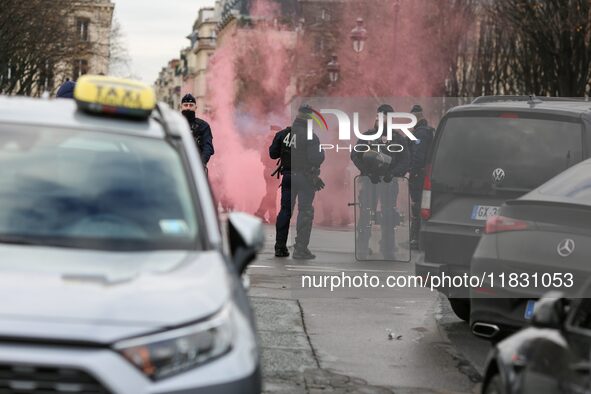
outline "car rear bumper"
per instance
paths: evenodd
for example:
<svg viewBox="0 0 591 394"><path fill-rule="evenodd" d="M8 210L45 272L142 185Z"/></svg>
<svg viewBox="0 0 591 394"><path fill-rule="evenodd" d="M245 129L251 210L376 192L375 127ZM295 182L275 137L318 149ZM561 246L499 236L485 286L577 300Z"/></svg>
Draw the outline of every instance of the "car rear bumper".
<svg viewBox="0 0 591 394"><path fill-rule="evenodd" d="M480 231L477 227L425 221L422 226L420 236L420 243L424 248L424 258L415 263L415 273L426 278L436 276L443 277L444 275L454 277L468 275L470 271L470 261L480 238ZM469 288L461 286L443 286L436 289L449 298L469 298Z"/></svg>
<svg viewBox="0 0 591 394"><path fill-rule="evenodd" d="M471 274L477 277L486 277L481 288L470 288L471 307L470 316L470 326L474 333L474 325L478 323L497 327L498 331L492 339L502 338L526 326L530 322L525 317L525 312L528 301L539 298L540 294L527 289L521 289L509 286L507 274L503 268L505 265L498 259L496 235L483 236L471 262ZM503 286L500 281L501 277L506 278Z"/></svg>
<svg viewBox="0 0 591 394"><path fill-rule="evenodd" d="M562 292L565 297L576 297L579 293L581 285L587 282L590 275L588 271L581 271L569 270L544 256L536 261L526 255L529 261L516 254L521 251L517 243L502 251L516 257L510 260L499 258L496 239L497 235L484 235L471 263L471 272L473 276L486 278L481 288L470 288L471 305L470 322L471 328L476 323L482 323L496 325L502 333L509 333L520 329L528 325L530 321L525 317L528 301L537 300L548 292L553 290ZM573 275L573 287L567 287L566 275ZM529 245L525 253L539 253ZM539 243L538 248L545 248L545 243ZM515 237L518 233L504 234ZM561 282L563 286L553 287ZM523 239L520 244L526 244Z"/></svg>
<svg viewBox="0 0 591 394"><path fill-rule="evenodd" d="M497 298L475 297L471 299L470 322L470 326L473 327L475 323L482 323L489 324L499 327L499 332L502 336L515 332L528 325L529 321L525 319L525 312L527 304L530 299L524 298Z"/></svg>

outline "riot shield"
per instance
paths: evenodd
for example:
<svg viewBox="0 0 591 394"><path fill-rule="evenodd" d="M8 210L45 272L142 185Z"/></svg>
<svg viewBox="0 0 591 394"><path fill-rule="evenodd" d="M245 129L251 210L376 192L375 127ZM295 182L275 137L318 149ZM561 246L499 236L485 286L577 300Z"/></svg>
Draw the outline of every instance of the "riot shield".
<svg viewBox="0 0 591 394"><path fill-rule="evenodd" d="M410 262L411 258L410 241L410 226L411 220L409 186L407 178L395 178L390 182L379 181L375 183L367 176L357 176L354 183L355 209L355 255L357 261L387 261Z"/></svg>

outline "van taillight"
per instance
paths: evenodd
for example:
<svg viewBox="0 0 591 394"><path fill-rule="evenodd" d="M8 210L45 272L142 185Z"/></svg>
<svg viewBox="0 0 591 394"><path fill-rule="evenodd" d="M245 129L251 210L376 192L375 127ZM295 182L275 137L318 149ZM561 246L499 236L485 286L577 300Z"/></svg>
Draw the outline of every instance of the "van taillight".
<svg viewBox="0 0 591 394"><path fill-rule="evenodd" d="M529 228L529 223L525 221L514 219L502 216L493 216L487 219L485 230L485 234L492 234L509 231L520 231L525 230Z"/></svg>
<svg viewBox="0 0 591 394"><path fill-rule="evenodd" d="M425 167L425 174L421 205L421 211L420 213L423 220L428 220L431 216L431 190L432 186L431 181L432 166L430 164Z"/></svg>

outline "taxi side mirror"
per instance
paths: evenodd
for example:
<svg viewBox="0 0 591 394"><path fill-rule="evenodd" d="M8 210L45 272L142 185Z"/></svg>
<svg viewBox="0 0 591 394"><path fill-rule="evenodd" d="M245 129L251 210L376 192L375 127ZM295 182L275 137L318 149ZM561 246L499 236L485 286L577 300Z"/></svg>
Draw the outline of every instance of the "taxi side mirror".
<svg viewBox="0 0 591 394"><path fill-rule="evenodd" d="M532 319L532 325L536 327L542 328L561 329L564 325L566 319L567 313L566 309L567 303L563 293L554 291L548 293L536 303Z"/></svg>
<svg viewBox="0 0 591 394"><path fill-rule="evenodd" d="M242 275L250 263L256 258L257 254L264 246L264 234L262 222L259 218L245 213L236 212L230 214L228 218L228 232L229 244L231 256L238 273Z"/></svg>

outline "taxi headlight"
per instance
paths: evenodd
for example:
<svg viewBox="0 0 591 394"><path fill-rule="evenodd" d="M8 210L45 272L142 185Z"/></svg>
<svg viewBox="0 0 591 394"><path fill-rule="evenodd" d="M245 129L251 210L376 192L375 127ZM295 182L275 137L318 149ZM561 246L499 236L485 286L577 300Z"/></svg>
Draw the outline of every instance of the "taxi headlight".
<svg viewBox="0 0 591 394"><path fill-rule="evenodd" d="M233 336L233 322L230 303L223 310L207 321L190 326L161 333L123 341L116 344L115 348L119 353L151 379L157 380L166 378L186 371L225 354L231 349Z"/></svg>

